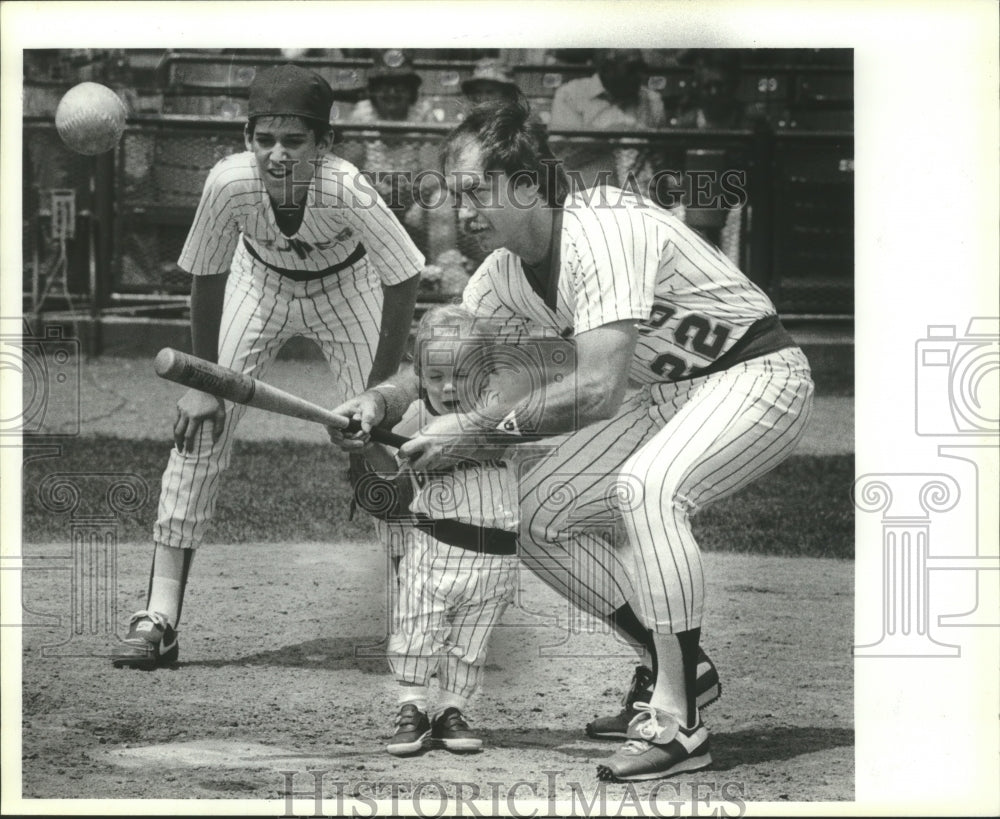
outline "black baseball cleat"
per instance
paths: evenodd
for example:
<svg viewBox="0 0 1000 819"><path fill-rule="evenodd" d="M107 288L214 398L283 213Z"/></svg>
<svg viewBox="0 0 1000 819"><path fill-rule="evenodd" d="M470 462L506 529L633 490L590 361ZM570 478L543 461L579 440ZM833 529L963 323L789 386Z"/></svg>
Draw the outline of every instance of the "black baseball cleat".
<svg viewBox="0 0 1000 819"><path fill-rule="evenodd" d="M112 660L114 668L131 668L149 671L176 664L179 653L179 646L177 633L164 616L158 612L142 610L132 615L128 635L112 656Z"/></svg>
<svg viewBox="0 0 1000 819"><path fill-rule="evenodd" d="M586 726L585 731L588 737L595 739L625 739L629 725L638 713L635 704L650 702L654 681L651 669L640 665L636 669L624 699L622 710L617 714L610 716L597 718ZM699 656L696 681L697 705L699 709L707 707L721 697L721 685L716 667L704 651L699 649Z"/></svg>
<svg viewBox="0 0 1000 819"><path fill-rule="evenodd" d="M386 749L390 754L401 756L416 754L429 747L431 742L431 727L426 713L412 703L404 703L400 708L395 720L395 733L387 744Z"/></svg>
<svg viewBox="0 0 1000 819"><path fill-rule="evenodd" d="M461 711L454 707L449 707L436 717L433 722L432 737L437 745L455 753L473 753L482 749L482 739L475 734L469 727Z"/></svg>
<svg viewBox="0 0 1000 819"><path fill-rule="evenodd" d="M658 712L646 703L638 703L637 715L628 728L628 741L614 754L598 767L597 774L600 781L627 782L667 778L681 773L698 771L710 766L712 762L708 732L701 721L693 728L683 728L672 716Z"/></svg>

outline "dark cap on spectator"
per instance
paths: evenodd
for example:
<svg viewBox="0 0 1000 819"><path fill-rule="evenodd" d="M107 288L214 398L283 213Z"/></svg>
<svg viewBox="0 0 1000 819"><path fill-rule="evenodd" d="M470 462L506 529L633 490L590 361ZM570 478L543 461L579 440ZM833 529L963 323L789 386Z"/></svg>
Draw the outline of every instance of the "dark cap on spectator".
<svg viewBox="0 0 1000 819"><path fill-rule="evenodd" d="M482 84L494 84L516 90L518 87L509 70L502 64L494 58L481 58L476 64L472 76L464 81L461 86L463 93L469 94L478 86Z"/></svg>
<svg viewBox="0 0 1000 819"><path fill-rule="evenodd" d="M257 74L251 85L248 106L248 117L269 116L297 116L326 123L330 121L330 112L334 99L334 93L328 82L316 73L292 64L285 64L266 69Z"/></svg>
<svg viewBox="0 0 1000 819"><path fill-rule="evenodd" d="M380 82L397 80L410 84L416 90L422 83L422 79L413 68L412 62L407 53L400 49L389 49L380 55L372 68L368 70L367 77L369 85L375 84Z"/></svg>

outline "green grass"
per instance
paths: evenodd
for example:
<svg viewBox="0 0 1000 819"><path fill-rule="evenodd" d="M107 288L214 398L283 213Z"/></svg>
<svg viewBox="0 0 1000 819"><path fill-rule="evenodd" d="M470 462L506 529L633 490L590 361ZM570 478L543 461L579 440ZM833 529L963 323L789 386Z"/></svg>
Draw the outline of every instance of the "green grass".
<svg viewBox="0 0 1000 819"><path fill-rule="evenodd" d="M337 541L372 537L372 525L366 515L359 513L353 521L348 520L348 487L345 456L331 446L284 442L237 442L229 471L225 475L208 541L221 542ZM854 457L850 456L795 456L739 494L708 507L693 520L700 545L707 550L779 555L854 558L854 516L849 494L854 475ZM90 437L65 441L58 457L27 460L23 473L23 539L30 543L67 541L71 522L69 512L52 512L42 506L37 489L50 473L133 473L148 486L149 497L144 507L119 519L117 533L120 542L149 540L155 516L161 476L169 450L167 442ZM106 483L98 479L78 482L86 489L77 514L101 514Z"/></svg>
<svg viewBox="0 0 1000 819"><path fill-rule="evenodd" d="M706 550L793 556L804 556L854 559L854 508L849 494L854 478L854 455L820 456L804 455L792 457L755 483L735 495L707 507L693 519L693 527L700 546Z"/></svg>

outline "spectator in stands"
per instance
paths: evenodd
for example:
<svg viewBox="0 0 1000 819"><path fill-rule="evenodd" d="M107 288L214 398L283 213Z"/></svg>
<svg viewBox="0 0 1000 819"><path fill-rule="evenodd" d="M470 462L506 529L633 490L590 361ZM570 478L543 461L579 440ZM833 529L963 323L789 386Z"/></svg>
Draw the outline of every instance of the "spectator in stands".
<svg viewBox="0 0 1000 819"><path fill-rule="evenodd" d="M657 129L664 127L666 122L662 100L658 95L641 85L646 66L641 52L636 49L611 49L598 51L594 58L595 74L590 77L570 81L557 89L553 99L550 127L554 129L588 129L609 130L634 128Z"/></svg>
<svg viewBox="0 0 1000 819"><path fill-rule="evenodd" d="M419 98L419 89L423 81L414 69L409 54L399 49L390 49L381 54L374 67L369 70L367 80L369 99L360 101L355 107L350 118L351 122L397 121L426 122L431 120L429 103Z"/></svg>
<svg viewBox="0 0 1000 819"><path fill-rule="evenodd" d="M597 52L594 59L595 74L590 77L569 81L557 89L553 98L549 127L554 130L610 130L659 129L667 126L662 98L642 84L646 66L641 51L634 49L611 49ZM650 160L646 153L633 148L618 148L605 142L592 144L578 143L556 148L562 155L573 186L584 188L603 183L625 187L629 174L641 175L644 179L652 176Z"/></svg>
<svg viewBox="0 0 1000 819"><path fill-rule="evenodd" d="M740 64L736 56L723 51L705 55L699 55L694 58L691 89L692 93L690 107L670 122L671 126L680 128L711 129L739 129L748 125L745 107L739 99Z"/></svg>
<svg viewBox="0 0 1000 819"><path fill-rule="evenodd" d="M431 174L421 175L421 171L437 168L437 136L400 133L378 133L349 138L337 151L367 173L382 198L400 221L428 260L435 259L445 249L454 246L454 214L450 208L427 209L421 204L435 201L438 193L435 180ZM430 103L418 97L422 79L414 69L410 53L399 49L390 49L381 53L368 73L367 80L369 99L358 102L348 120L352 123L406 122L419 123L434 122Z"/></svg>
<svg viewBox="0 0 1000 819"><path fill-rule="evenodd" d="M667 193L668 202L661 202L707 240L718 247L737 264L741 263L740 254L742 205L728 206L721 198L720 174L734 167L733 159L723 150L696 149L686 151L683 166L687 172L661 181L660 185ZM686 109L669 122L672 127L702 130L739 129L752 127L755 123L738 97L741 66L738 52L728 50L690 51L687 62L692 66L691 96ZM701 173L696 184L692 171Z"/></svg>
<svg viewBox="0 0 1000 819"><path fill-rule="evenodd" d="M519 89L508 68L495 58L486 57L478 61L470 78L462 82L462 91L469 102L473 105L488 101L501 100L507 102L513 102L517 97Z"/></svg>

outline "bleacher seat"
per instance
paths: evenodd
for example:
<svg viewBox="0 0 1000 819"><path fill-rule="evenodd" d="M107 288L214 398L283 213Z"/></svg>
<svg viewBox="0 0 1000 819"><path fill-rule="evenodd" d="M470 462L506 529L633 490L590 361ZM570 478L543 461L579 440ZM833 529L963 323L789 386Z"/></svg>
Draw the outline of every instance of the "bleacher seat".
<svg viewBox="0 0 1000 819"><path fill-rule="evenodd" d="M436 97L462 95L461 83L472 75L473 67L465 64L443 65L439 63L428 64L414 61L414 68L423 80L420 89L421 96Z"/></svg>
<svg viewBox="0 0 1000 819"><path fill-rule="evenodd" d="M844 104L851 103L854 97L853 82L853 73L810 73L799 74L796 78L795 99L796 104Z"/></svg>
<svg viewBox="0 0 1000 819"><path fill-rule="evenodd" d="M853 131L854 125L854 116L852 107L845 108L800 108L790 110L774 123L776 130L781 131Z"/></svg>
<svg viewBox="0 0 1000 819"><path fill-rule="evenodd" d="M551 98L560 86L572 80L593 75L593 69L587 66L539 66L521 65L513 67L514 78L522 92L529 98Z"/></svg>

